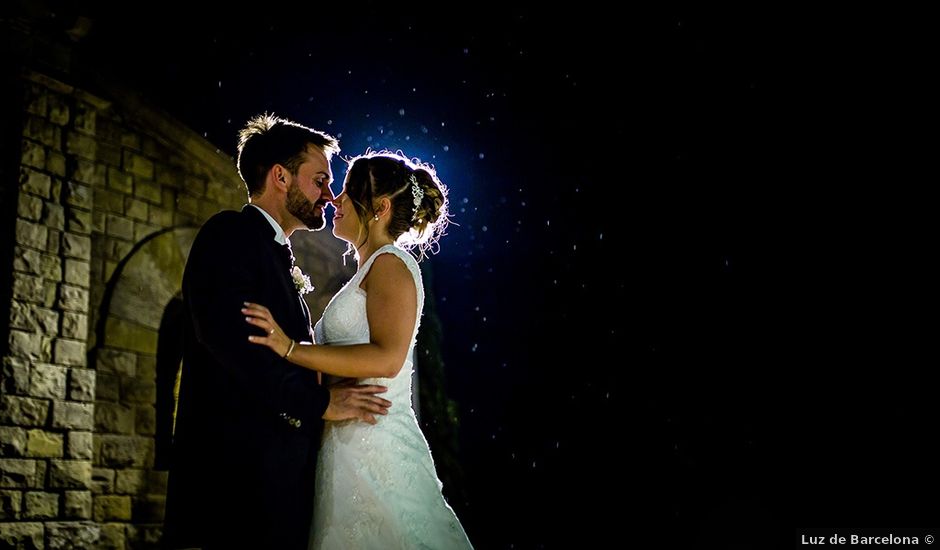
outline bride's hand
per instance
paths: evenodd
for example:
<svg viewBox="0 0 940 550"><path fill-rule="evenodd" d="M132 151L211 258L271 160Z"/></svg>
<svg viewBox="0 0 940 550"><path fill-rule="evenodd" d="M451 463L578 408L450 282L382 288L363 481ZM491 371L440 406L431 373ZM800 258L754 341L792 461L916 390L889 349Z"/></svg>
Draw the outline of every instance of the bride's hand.
<svg viewBox="0 0 940 550"><path fill-rule="evenodd" d="M286 354L290 346L291 339L287 337L280 327L276 322L268 309L261 305L248 302L245 302L241 312L246 315L246 322L252 325L259 327L267 333L265 336L260 336L250 335L248 338L250 342L266 346L282 357Z"/></svg>

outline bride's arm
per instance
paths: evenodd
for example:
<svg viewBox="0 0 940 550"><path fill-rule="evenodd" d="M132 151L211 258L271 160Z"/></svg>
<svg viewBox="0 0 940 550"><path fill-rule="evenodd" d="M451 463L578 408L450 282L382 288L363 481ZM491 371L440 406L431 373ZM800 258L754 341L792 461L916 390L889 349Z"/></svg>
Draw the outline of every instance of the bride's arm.
<svg viewBox="0 0 940 550"><path fill-rule="evenodd" d="M242 311L246 316L246 321L267 331L268 336L250 336L249 341L266 346L297 365L331 375L352 378L391 378L397 375L404 363L408 352L416 320L417 294L413 277L404 263L394 255L382 254L374 260L373 265L362 285L367 295L366 309L370 331L370 343L345 346L328 346L297 343L288 338L279 327L266 307L256 304L246 303Z"/></svg>

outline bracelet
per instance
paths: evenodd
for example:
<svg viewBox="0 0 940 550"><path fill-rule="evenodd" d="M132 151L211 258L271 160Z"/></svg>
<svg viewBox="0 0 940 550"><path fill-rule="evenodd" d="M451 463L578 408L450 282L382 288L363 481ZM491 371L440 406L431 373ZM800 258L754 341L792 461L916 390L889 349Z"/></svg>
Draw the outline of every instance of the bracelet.
<svg viewBox="0 0 940 550"><path fill-rule="evenodd" d="M296 342L295 340L291 339L291 342L288 350L283 357L283 358L287 359L295 348Z"/></svg>

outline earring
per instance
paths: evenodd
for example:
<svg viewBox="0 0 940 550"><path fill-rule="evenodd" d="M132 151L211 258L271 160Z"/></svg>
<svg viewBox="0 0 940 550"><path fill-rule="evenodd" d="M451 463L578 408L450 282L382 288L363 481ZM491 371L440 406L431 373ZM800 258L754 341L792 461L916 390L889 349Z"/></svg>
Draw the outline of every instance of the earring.
<svg viewBox="0 0 940 550"><path fill-rule="evenodd" d="M373 221L378 221L379 219L379 218L378 214L375 214L373 219L375 220Z"/></svg>

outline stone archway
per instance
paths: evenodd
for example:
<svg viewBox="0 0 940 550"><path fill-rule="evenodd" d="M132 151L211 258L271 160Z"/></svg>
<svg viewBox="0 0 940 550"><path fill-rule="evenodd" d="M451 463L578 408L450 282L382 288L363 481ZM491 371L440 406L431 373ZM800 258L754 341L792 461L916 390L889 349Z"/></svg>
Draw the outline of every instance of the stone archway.
<svg viewBox="0 0 940 550"><path fill-rule="evenodd" d="M166 373L158 378L158 351L176 348L166 344L175 326L167 326L166 315L178 300L185 263L198 229L194 227L178 227L159 232L139 243L115 271L102 304L98 325L97 346L93 352L97 369L93 469L94 519L102 524L102 539L108 538L107 528L126 532L128 537L151 542L158 542L162 529L167 477L163 458L169 434L159 433L168 429L168 424L158 413L166 411L167 396L159 396L159 388L166 386ZM160 343L161 328L168 336Z"/></svg>

